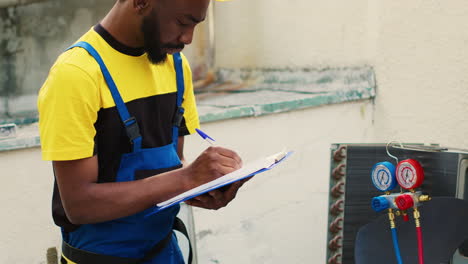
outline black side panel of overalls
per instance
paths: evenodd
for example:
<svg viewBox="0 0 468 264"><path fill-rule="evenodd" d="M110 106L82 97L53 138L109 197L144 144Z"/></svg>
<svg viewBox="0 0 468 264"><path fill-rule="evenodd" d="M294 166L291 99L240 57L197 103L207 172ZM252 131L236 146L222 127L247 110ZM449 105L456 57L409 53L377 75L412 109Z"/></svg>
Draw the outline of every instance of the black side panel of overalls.
<svg viewBox="0 0 468 264"><path fill-rule="evenodd" d="M183 165L179 165L177 166L168 168L164 168L151 170L139 170L135 172L135 180L138 180L153 176L153 175L157 175L166 172L181 168L182 166Z"/></svg>

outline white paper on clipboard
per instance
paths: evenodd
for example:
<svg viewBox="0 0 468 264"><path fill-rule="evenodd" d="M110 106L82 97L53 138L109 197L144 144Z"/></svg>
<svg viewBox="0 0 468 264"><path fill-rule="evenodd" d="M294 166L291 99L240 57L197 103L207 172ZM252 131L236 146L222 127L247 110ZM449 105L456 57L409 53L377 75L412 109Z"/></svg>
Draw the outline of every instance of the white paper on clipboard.
<svg viewBox="0 0 468 264"><path fill-rule="evenodd" d="M205 193L210 191L232 183L252 176L263 172L271 169L283 161L293 153L291 152L282 151L275 154L267 157L256 160L245 165L240 169L225 175L219 178L209 182L187 191L170 199L160 203L158 203L156 208L148 215L151 215L159 211L169 207Z"/></svg>

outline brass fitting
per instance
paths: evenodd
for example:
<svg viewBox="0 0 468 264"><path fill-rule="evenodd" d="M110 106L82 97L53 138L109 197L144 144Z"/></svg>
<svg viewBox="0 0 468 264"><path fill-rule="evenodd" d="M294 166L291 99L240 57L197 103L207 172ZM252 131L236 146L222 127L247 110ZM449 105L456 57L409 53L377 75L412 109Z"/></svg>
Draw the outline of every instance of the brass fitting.
<svg viewBox="0 0 468 264"><path fill-rule="evenodd" d="M431 200L432 198L428 195L420 195L419 198L419 202L426 202Z"/></svg>
<svg viewBox="0 0 468 264"><path fill-rule="evenodd" d="M388 214L389 219L390 223L390 225L392 229L396 227L395 222L395 216L393 212L393 209L389 209Z"/></svg>
<svg viewBox="0 0 468 264"><path fill-rule="evenodd" d="M413 215L415 219L419 219L420 217L420 213L418 209L416 208L414 208L414 210Z"/></svg>
<svg viewBox="0 0 468 264"><path fill-rule="evenodd" d="M395 216L393 212L393 209L389 209L388 216L389 214L389 219L390 221L394 221L395 220Z"/></svg>
<svg viewBox="0 0 468 264"><path fill-rule="evenodd" d="M418 207L415 207L413 212L413 216L415 220L415 223L416 227L420 227L421 226L420 221L420 213L418 209L416 208Z"/></svg>

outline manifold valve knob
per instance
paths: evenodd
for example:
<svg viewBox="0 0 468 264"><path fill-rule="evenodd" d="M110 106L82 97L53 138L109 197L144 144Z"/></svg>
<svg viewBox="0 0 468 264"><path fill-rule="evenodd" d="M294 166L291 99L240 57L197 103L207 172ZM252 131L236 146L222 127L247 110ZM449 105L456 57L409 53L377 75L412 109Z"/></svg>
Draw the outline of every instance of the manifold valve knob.
<svg viewBox="0 0 468 264"><path fill-rule="evenodd" d="M407 194L402 194L404 195L400 195L395 198L395 203L399 209L404 211L405 210L412 208L414 205L413 197L412 196Z"/></svg>
<svg viewBox="0 0 468 264"><path fill-rule="evenodd" d="M389 208L390 206L390 205L387 199L383 197L374 197L372 200L371 205L373 210L377 212L380 212L385 210Z"/></svg>

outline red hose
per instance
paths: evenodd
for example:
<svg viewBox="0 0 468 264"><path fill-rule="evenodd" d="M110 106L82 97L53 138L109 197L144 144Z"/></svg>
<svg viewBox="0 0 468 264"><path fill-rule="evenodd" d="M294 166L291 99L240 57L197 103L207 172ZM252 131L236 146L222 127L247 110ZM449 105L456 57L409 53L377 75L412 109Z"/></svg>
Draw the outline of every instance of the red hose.
<svg viewBox="0 0 468 264"><path fill-rule="evenodd" d="M422 234L422 230L421 227L416 227L417 236L418 244L418 252L419 264L424 264L423 244Z"/></svg>

